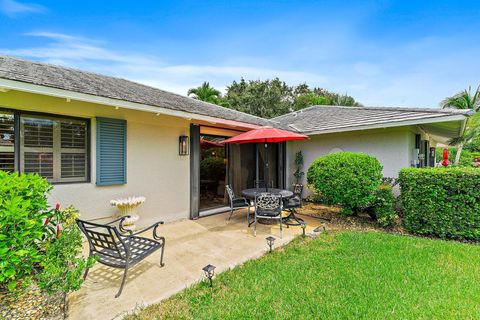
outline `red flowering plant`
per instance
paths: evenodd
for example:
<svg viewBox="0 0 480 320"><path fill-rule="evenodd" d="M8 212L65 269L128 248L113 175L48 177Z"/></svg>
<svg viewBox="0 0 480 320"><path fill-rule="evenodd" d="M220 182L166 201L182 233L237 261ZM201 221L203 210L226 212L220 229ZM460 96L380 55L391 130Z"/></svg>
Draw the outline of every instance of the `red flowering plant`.
<svg viewBox="0 0 480 320"><path fill-rule="evenodd" d="M50 293L61 291L65 293L79 289L83 281L82 275L86 268L90 268L94 262L93 258L84 259L82 255L82 235L75 221L79 215L79 211L72 206L62 209L58 203L52 211L52 217L45 221L48 231L47 239L43 242L42 246L45 252L45 256L41 263L41 272L36 276L38 286Z"/></svg>
<svg viewBox="0 0 480 320"><path fill-rule="evenodd" d="M46 231L43 241L44 240L52 240L52 238L58 238L60 235L60 230L62 226L62 221L64 218L64 214L60 209L60 205L61 204L57 203L54 209L50 209L48 212L48 216L47 214L43 221Z"/></svg>

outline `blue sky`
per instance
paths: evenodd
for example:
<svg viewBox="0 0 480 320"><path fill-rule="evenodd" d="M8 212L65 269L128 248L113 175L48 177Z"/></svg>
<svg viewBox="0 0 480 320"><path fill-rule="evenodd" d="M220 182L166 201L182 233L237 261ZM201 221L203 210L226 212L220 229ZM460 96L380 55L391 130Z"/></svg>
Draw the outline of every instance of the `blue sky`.
<svg viewBox="0 0 480 320"><path fill-rule="evenodd" d="M243 77L247 79L265 79L277 76L291 84L306 83L353 96L365 105L384 106L436 107L443 98L468 87L480 85L480 6L478 1L444 0L426 1L172 1L77 1L28 1L0 0L0 53L65 65L126 78L185 95L188 89L206 81L223 90L230 83Z"/></svg>

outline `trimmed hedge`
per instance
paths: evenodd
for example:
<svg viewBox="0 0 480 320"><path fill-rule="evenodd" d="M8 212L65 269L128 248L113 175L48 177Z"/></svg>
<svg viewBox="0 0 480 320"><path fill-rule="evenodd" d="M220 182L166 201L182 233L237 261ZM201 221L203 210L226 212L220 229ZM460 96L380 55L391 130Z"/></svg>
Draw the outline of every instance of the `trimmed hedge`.
<svg viewBox="0 0 480 320"><path fill-rule="evenodd" d="M317 158L311 165L307 173L307 177L308 183L314 187L316 191L320 193L322 199L326 204L343 206L343 213L348 214L354 214L361 208L365 208L374 202L376 189L380 185L382 176L382 167L379 161L375 157L362 153L339 152Z"/></svg>
<svg viewBox="0 0 480 320"><path fill-rule="evenodd" d="M472 168L437 168L421 169L409 168L400 170L399 179L401 190L401 198L404 214L404 224L407 230L416 234L433 236L444 238L475 240L480 240L480 170Z"/></svg>
<svg viewBox="0 0 480 320"><path fill-rule="evenodd" d="M395 210L395 197L393 193L393 189L391 185L387 184L381 184L376 191L376 198L373 207L373 214L378 223L384 227L392 225L398 216Z"/></svg>

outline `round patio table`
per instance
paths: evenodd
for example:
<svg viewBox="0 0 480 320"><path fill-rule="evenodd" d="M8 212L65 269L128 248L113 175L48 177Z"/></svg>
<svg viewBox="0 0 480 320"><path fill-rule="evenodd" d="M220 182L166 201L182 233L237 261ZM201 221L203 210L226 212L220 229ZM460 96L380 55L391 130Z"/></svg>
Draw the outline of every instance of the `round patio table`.
<svg viewBox="0 0 480 320"><path fill-rule="evenodd" d="M243 196L248 199L255 199L255 195L257 194L264 193L271 193L277 195L281 195L283 199L287 199L293 197L293 192L289 190L280 189L276 188L252 188L248 189L242 190L242 196Z"/></svg>
<svg viewBox="0 0 480 320"><path fill-rule="evenodd" d="M242 196L248 199L253 200L257 194L264 193L269 193L282 196L282 199L288 199L294 196L293 191L275 188L251 188L249 189L242 190ZM270 219L258 219L258 222L262 224L271 224L275 223L275 221ZM253 222L252 222L248 225L250 226Z"/></svg>

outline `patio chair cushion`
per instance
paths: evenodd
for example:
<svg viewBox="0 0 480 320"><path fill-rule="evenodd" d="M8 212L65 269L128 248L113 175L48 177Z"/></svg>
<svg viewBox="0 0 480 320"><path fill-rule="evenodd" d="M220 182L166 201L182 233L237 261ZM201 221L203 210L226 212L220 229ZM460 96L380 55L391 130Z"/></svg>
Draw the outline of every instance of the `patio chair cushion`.
<svg viewBox="0 0 480 320"><path fill-rule="evenodd" d="M236 198L232 200L232 207L235 208L245 207L249 206L247 199L243 198Z"/></svg>
<svg viewBox="0 0 480 320"><path fill-rule="evenodd" d="M132 266L139 262L160 248L163 245L159 242L152 239L141 237L134 236L132 237L127 237L123 239L126 246L128 246L130 256L129 257L129 266ZM111 256L111 250L105 249L94 253L100 263L102 263L112 267L121 268L125 268L126 264L125 259L120 258ZM126 253L123 245L119 242L117 242L117 245L122 255L122 256L126 257Z"/></svg>
<svg viewBox="0 0 480 320"><path fill-rule="evenodd" d="M284 201L284 209L294 208L298 208L301 207L301 201L298 196L294 196L296 197L293 197Z"/></svg>

